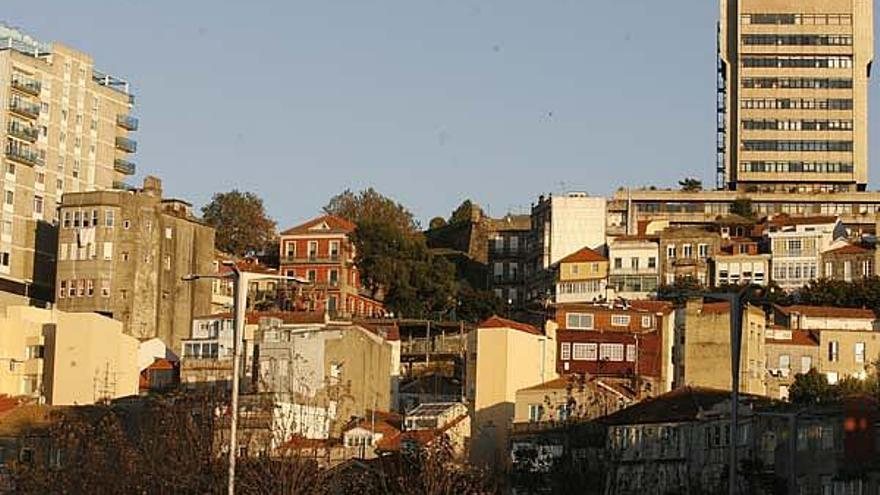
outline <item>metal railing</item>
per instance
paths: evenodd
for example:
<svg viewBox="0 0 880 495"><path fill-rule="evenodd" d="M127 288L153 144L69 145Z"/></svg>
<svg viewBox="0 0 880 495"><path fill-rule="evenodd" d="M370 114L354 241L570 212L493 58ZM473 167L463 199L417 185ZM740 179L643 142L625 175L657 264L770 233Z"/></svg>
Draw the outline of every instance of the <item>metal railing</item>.
<svg viewBox="0 0 880 495"><path fill-rule="evenodd" d="M35 96L39 95L41 91L41 83L34 79L28 78L18 75L13 75L11 81L11 86L16 89Z"/></svg>
<svg viewBox="0 0 880 495"><path fill-rule="evenodd" d="M19 146L6 146L6 156L22 163L33 166L40 166L44 165L44 160L39 153L27 148Z"/></svg>
<svg viewBox="0 0 880 495"><path fill-rule="evenodd" d="M29 141L33 143L39 138L39 132L36 127L25 125L19 122L12 121L7 125L8 134L17 138Z"/></svg>
<svg viewBox="0 0 880 495"><path fill-rule="evenodd" d="M135 153L137 149L137 143L135 140L125 137L117 136L115 142L116 148L129 153Z"/></svg>
<svg viewBox="0 0 880 495"><path fill-rule="evenodd" d="M13 112L28 118L35 119L40 115L40 105L32 103L19 99L11 99L9 105L9 110Z"/></svg>
<svg viewBox="0 0 880 495"><path fill-rule="evenodd" d="M114 161L114 169L119 172L127 175L131 175L135 174L136 170L135 164L126 160L117 157Z"/></svg>
<svg viewBox="0 0 880 495"><path fill-rule="evenodd" d="M118 114L116 121L118 126L130 131L137 131L139 124L139 120L136 118L129 115L123 114Z"/></svg>

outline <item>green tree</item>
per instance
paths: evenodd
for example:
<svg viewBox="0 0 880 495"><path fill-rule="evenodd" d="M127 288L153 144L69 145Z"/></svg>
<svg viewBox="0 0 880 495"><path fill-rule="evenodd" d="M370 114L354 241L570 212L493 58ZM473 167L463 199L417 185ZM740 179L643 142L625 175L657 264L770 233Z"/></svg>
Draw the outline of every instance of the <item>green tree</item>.
<svg viewBox="0 0 880 495"><path fill-rule="evenodd" d="M687 192L695 192L702 191L703 185L701 181L696 178L686 177L678 182L681 190Z"/></svg>
<svg viewBox="0 0 880 495"><path fill-rule="evenodd" d="M755 213L753 209L752 202L749 198L739 198L734 200L731 206L730 212L748 219L755 219Z"/></svg>
<svg viewBox="0 0 880 495"><path fill-rule="evenodd" d="M457 317L461 320L477 323L495 314L501 315L505 315L508 309L506 304L490 290L479 290L472 288L468 283L461 283L458 293L458 306L456 311Z"/></svg>
<svg viewBox="0 0 880 495"><path fill-rule="evenodd" d="M409 210L401 204L381 194L372 188L368 188L357 193L347 190L333 197L323 209L326 213L339 216L357 224L368 222L375 224L382 223L393 226L405 233L413 233L419 230L419 225Z"/></svg>
<svg viewBox="0 0 880 495"><path fill-rule="evenodd" d="M215 247L224 252L237 256L241 256L262 251L275 240L275 223L266 213L262 199L250 192L242 192L235 189L229 192L214 194L211 201L202 208L203 220L209 225L215 228Z"/></svg>
<svg viewBox="0 0 880 495"><path fill-rule="evenodd" d="M431 219L429 223L429 229L433 230L442 228L448 225L447 220L442 217L437 216Z"/></svg>
<svg viewBox="0 0 880 495"><path fill-rule="evenodd" d="M829 385L826 375L813 368L808 373L802 374L797 374L794 381L789 390L789 400L794 403L801 404L811 404L828 402L836 399L839 395L835 387Z"/></svg>

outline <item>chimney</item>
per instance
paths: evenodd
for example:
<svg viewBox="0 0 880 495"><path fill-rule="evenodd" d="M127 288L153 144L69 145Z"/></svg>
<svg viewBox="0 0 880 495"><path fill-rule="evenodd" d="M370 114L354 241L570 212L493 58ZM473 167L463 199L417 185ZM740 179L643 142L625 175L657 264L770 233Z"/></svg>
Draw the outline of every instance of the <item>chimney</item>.
<svg viewBox="0 0 880 495"><path fill-rule="evenodd" d="M161 179L151 175L145 177L143 183L143 191L148 194L153 196L162 197L162 184Z"/></svg>

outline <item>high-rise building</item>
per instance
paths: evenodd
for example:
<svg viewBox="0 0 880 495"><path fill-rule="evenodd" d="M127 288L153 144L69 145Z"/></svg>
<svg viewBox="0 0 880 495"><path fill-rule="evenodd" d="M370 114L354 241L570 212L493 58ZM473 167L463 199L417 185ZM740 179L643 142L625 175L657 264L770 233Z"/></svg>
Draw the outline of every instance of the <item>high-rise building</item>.
<svg viewBox="0 0 880 495"><path fill-rule="evenodd" d="M3 142L3 152L0 156L0 202L0 291L51 301L52 292L57 210L62 193L119 188L125 176L134 174L134 165L126 158L136 150L136 142L129 138L129 132L137 129L138 121L130 115L133 101L128 82L96 70L90 56L59 44L43 43L20 31L0 24L0 138Z"/></svg>
<svg viewBox="0 0 880 495"><path fill-rule="evenodd" d="M868 180L867 88L873 56L873 2L869 0L721 0L718 46L718 186L745 192L848 192L865 190Z"/></svg>
<svg viewBox="0 0 880 495"><path fill-rule="evenodd" d="M123 322L123 331L142 340L159 337L170 349L180 349L180 339L189 337L193 317L210 314L212 296L211 281L206 279L191 281L183 280L188 274L212 273L214 258L214 230L194 217L189 204L179 200L162 198L161 180L147 176L142 189L65 193L60 210L61 216L58 238L56 305L60 310L72 312L97 312Z"/></svg>

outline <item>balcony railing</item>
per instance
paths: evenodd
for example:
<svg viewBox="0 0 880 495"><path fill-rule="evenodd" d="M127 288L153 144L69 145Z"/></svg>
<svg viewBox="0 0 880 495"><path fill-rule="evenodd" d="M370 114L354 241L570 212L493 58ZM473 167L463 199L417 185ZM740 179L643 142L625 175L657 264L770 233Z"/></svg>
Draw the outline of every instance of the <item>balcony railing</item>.
<svg viewBox="0 0 880 495"><path fill-rule="evenodd" d="M133 187L127 183L123 181L114 181L113 184L113 189L122 190L129 190L133 189Z"/></svg>
<svg viewBox="0 0 880 495"><path fill-rule="evenodd" d="M136 173L136 168L135 164L126 160L117 157L114 161L114 169L118 172L128 175L132 175Z"/></svg>
<svg viewBox="0 0 880 495"><path fill-rule="evenodd" d="M38 96L41 91L41 83L37 80L17 75L13 75L11 82L11 86L16 89L34 96Z"/></svg>
<svg viewBox="0 0 880 495"><path fill-rule="evenodd" d="M22 116L32 119L39 117L40 111L40 105L32 103L19 99L11 99L9 105L10 111Z"/></svg>
<svg viewBox="0 0 880 495"><path fill-rule="evenodd" d="M6 146L6 156L12 159L27 165L35 166L37 165L41 166L44 164L44 160L38 152L21 146Z"/></svg>
<svg viewBox="0 0 880 495"><path fill-rule="evenodd" d="M137 118L124 114L117 114L117 124L118 126L130 131L136 131L138 128L139 122Z"/></svg>
<svg viewBox="0 0 880 495"><path fill-rule="evenodd" d="M311 254L307 256L286 256L282 258L282 263L290 264L297 263L337 263L343 260L341 255L325 254L320 255L316 254Z"/></svg>
<svg viewBox="0 0 880 495"><path fill-rule="evenodd" d="M125 137L117 136L115 142L116 148L129 153L135 153L137 149L137 142L134 140Z"/></svg>
<svg viewBox="0 0 880 495"><path fill-rule="evenodd" d="M38 139L39 133L38 129L35 127L23 124L12 120L7 127L9 135L28 141L32 143Z"/></svg>

